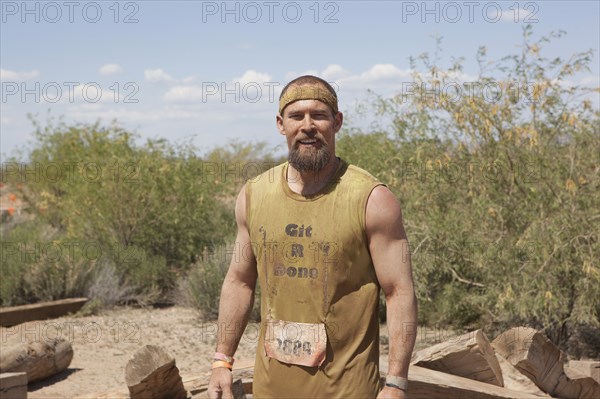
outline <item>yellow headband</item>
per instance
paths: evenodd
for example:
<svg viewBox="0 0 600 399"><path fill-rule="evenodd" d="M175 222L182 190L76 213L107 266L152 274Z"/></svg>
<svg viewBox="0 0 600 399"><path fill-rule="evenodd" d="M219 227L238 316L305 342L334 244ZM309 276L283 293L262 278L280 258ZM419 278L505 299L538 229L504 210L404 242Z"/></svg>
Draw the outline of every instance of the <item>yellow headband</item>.
<svg viewBox="0 0 600 399"><path fill-rule="evenodd" d="M338 110L337 98L325 88L319 87L317 86L303 85L301 86L289 87L279 102L279 113L281 114L286 106L293 102L300 100L307 100L311 99L320 101L328 105L332 109L334 114L337 114Z"/></svg>

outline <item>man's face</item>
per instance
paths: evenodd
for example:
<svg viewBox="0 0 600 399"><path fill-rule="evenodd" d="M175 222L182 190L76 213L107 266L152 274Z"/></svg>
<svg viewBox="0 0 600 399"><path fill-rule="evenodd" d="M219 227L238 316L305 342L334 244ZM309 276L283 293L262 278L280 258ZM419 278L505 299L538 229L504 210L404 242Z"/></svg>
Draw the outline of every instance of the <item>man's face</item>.
<svg viewBox="0 0 600 399"><path fill-rule="evenodd" d="M281 133L286 136L289 152L288 159L291 165L300 172L317 172L323 169L335 154L335 135L341 127L343 119L342 114L333 115L331 109L323 102L316 100L298 100L285 107L282 116L277 115L277 126Z"/></svg>

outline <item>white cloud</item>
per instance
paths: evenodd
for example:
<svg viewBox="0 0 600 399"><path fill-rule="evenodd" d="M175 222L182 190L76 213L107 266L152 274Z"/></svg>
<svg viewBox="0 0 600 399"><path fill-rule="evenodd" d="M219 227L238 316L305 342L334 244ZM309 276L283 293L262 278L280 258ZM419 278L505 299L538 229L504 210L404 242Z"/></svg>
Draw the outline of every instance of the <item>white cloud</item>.
<svg viewBox="0 0 600 399"><path fill-rule="evenodd" d="M159 83L171 83L176 82L174 78L162 70L163 69L157 68L159 69L148 69L144 71L145 79L150 82Z"/></svg>
<svg viewBox="0 0 600 399"><path fill-rule="evenodd" d="M285 74L286 83L291 80L301 75L309 74L321 77L332 84L337 91L344 90L366 92L367 89L371 89L377 92L393 92L401 88L403 83L413 81L412 76L413 71L409 69L401 69L392 64L375 64L367 70L361 73L353 73L338 64L330 64L321 71L313 70L309 70L299 74L295 72L289 72Z"/></svg>
<svg viewBox="0 0 600 399"><path fill-rule="evenodd" d="M401 78L402 79L410 77L410 71L406 70L402 70L391 64L376 64L367 71L363 73L359 76L359 79L369 82Z"/></svg>
<svg viewBox="0 0 600 399"><path fill-rule="evenodd" d="M2 69L0 69L0 80L5 81L25 81L30 80L36 78L39 74L38 70L34 70L29 72L20 72Z"/></svg>
<svg viewBox="0 0 600 399"><path fill-rule="evenodd" d="M249 83L257 83L261 84L266 82L270 82L272 78L269 74L265 73L261 73L254 70L247 70L242 76L233 79L234 82L238 82L242 85Z"/></svg>
<svg viewBox="0 0 600 399"><path fill-rule="evenodd" d="M490 7L486 17L490 20L495 20L498 18L497 14L501 12L500 21L506 22L519 23L534 23L538 22L538 18L536 16L538 10L534 9L525 9L521 8L513 9L509 8L500 10L495 7Z"/></svg>
<svg viewBox="0 0 600 399"><path fill-rule="evenodd" d="M383 83L383 81L387 81L395 79L401 79L405 80L411 76L411 70L403 70L398 68L392 64L376 64L366 71L359 74L354 74L337 64L332 64L327 66L324 70L320 71L312 70L306 71L301 75L308 74L318 76L330 82L335 81L341 85L343 83L359 86L369 83ZM300 76L294 72L290 72L285 75L287 80Z"/></svg>
<svg viewBox="0 0 600 399"><path fill-rule="evenodd" d="M190 76L183 78L181 81L182 83L187 84L193 83L197 78L194 76Z"/></svg>
<svg viewBox="0 0 600 399"><path fill-rule="evenodd" d="M123 68L120 65L112 63L114 64L107 64L103 66L99 69L99 73L102 75L112 75L117 74L123 72Z"/></svg>
<svg viewBox="0 0 600 399"><path fill-rule="evenodd" d="M341 66L337 64L331 64L326 67L321 73L322 78L328 81L334 81L338 79L350 76L352 74Z"/></svg>
<svg viewBox="0 0 600 399"><path fill-rule="evenodd" d="M171 102L182 102L197 101L202 99L202 95L203 91L201 86L189 85L191 86L177 86L173 87L166 92L164 96L164 100Z"/></svg>

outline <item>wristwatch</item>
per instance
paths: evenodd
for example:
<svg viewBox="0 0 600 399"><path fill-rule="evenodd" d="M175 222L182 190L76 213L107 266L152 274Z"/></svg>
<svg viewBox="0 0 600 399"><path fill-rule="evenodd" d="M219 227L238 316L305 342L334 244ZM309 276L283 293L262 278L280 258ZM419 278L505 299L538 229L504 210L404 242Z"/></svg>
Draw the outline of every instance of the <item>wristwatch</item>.
<svg viewBox="0 0 600 399"><path fill-rule="evenodd" d="M408 387L408 379L403 377L395 376L388 375L387 377L386 375L386 380L385 385L394 388L406 391Z"/></svg>

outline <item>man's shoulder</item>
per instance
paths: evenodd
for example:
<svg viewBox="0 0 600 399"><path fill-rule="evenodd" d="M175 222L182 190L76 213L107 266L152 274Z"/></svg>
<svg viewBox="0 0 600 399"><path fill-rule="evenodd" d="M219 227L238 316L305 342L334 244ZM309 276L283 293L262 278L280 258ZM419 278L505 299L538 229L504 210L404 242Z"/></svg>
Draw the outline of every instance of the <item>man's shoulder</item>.
<svg viewBox="0 0 600 399"><path fill-rule="evenodd" d="M366 182L371 183L375 183L382 184L378 178L373 175L368 171L356 165L351 164L344 160L341 160L346 163L346 170L342 177L351 180L357 180Z"/></svg>
<svg viewBox="0 0 600 399"><path fill-rule="evenodd" d="M272 183L276 182L281 175L283 169L286 165L288 161L277 164L271 166L254 177L247 179L246 185L255 185L260 183L265 184Z"/></svg>

